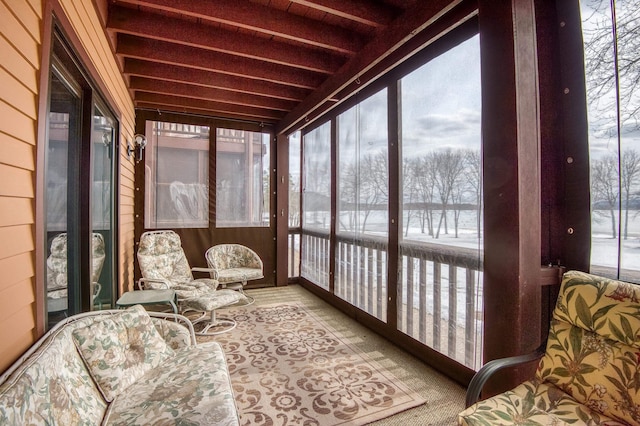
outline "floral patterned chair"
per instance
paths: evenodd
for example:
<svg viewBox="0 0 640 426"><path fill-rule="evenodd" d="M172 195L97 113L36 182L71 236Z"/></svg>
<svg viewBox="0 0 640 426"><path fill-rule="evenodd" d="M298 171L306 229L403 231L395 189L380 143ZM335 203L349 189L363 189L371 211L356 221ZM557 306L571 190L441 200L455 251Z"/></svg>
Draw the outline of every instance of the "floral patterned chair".
<svg viewBox="0 0 640 426"><path fill-rule="evenodd" d="M52 239L50 250L50 254L47 260L47 302L48 312L55 312L66 311L68 306L67 251L67 233L61 233ZM96 303L101 289L101 285L98 281L101 274L105 258L105 244L102 235L98 233L92 233L92 263L91 286L94 304Z"/></svg>
<svg viewBox="0 0 640 426"><path fill-rule="evenodd" d="M564 275L552 320L545 352L539 362L535 377L506 392L479 402L474 401L491 372L532 358L525 356L509 358L489 362L475 375L468 388L467 399L468 408L458 415L459 425L566 425L640 425L640 286L570 270Z"/></svg>
<svg viewBox="0 0 640 426"><path fill-rule="evenodd" d="M217 279L222 287L236 290L244 294L244 288L249 280L256 280L264 277L263 270L263 263L260 257L252 250L244 245L236 244L219 244L208 249L205 255L208 265L213 271L212 278ZM248 304L253 303L254 299L247 295L248 300Z"/></svg>
<svg viewBox="0 0 640 426"><path fill-rule="evenodd" d="M137 285L141 290L150 289L173 289L176 293L179 310L183 313L190 310L202 312L201 316L191 321L194 325L203 323L203 327L198 326L195 334L204 335L213 335L228 331L235 327L236 323L233 319L217 317L216 310L245 300L245 296L233 290L223 289L218 289L218 281L210 278L194 278L193 272L213 273L209 268L190 267L182 247L180 236L171 230L147 231L141 237L137 256L142 276Z"/></svg>

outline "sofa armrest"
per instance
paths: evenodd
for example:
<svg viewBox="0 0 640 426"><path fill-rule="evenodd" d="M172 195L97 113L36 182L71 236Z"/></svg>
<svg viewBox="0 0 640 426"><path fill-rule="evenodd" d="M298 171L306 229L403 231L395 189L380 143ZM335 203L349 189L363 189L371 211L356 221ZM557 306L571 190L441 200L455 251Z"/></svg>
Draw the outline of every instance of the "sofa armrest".
<svg viewBox="0 0 640 426"><path fill-rule="evenodd" d="M192 323L185 317L178 314L158 312L149 311L148 313L152 320L156 328L165 341L174 349L186 346L193 346L197 345L194 329Z"/></svg>
<svg viewBox="0 0 640 426"><path fill-rule="evenodd" d="M516 366L528 363L540 358L545 354L546 341L534 351L527 354L510 357L502 358L490 361L481 367L471 380L467 389L465 403L465 407L469 407L478 401L482 390L484 386L491 376L502 369Z"/></svg>

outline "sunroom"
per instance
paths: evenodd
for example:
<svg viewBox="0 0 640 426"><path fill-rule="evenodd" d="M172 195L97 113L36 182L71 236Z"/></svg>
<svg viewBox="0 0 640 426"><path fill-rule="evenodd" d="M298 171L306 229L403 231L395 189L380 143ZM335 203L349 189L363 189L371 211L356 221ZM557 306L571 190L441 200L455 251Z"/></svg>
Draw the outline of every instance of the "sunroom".
<svg viewBox="0 0 640 426"><path fill-rule="evenodd" d="M0 215L2 250L0 366L5 369L62 317L96 309L108 309L141 278L136 256L140 236L147 230L170 229L180 234L190 265L202 265L205 251L216 243L237 243L253 248L264 262L264 278L248 285L253 289L299 285L463 386L488 360L530 352L544 341L562 272L572 269L639 283L640 193L637 74L639 5L635 2L513 0L509 1L294 0L202 1L136 0L4 0L0 1L1 67L0 121L2 185ZM66 245L62 263L66 293L58 306L48 303L48 283L56 278L51 259L62 234ZM521 379L515 374L505 376L494 388L502 391Z"/></svg>

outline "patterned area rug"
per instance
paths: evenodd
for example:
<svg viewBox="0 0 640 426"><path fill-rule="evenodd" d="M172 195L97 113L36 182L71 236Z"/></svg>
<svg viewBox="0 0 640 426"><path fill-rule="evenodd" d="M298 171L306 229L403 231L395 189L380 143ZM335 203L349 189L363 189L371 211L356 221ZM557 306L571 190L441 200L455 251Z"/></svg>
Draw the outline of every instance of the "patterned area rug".
<svg viewBox="0 0 640 426"><path fill-rule="evenodd" d="M422 404L426 401L402 384L388 371L352 345L340 334L302 305L290 303L264 306L251 306L224 311L224 316L234 318L239 325L233 331L216 336L215 340L221 343L226 353L242 425L256 424L280 426L299 425L363 425Z"/></svg>

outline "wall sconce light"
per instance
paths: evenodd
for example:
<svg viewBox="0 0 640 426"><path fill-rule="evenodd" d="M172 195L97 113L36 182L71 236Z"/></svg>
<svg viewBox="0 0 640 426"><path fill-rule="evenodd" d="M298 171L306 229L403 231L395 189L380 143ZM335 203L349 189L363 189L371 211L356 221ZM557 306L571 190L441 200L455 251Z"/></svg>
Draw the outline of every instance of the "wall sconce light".
<svg viewBox="0 0 640 426"><path fill-rule="evenodd" d="M138 155L136 159L136 163L142 160L142 155L143 151L146 146L147 142L145 135L139 134L135 134L133 142L134 146L131 146L131 144L128 140L127 145L127 155L129 159L133 153L135 153L136 148L138 151Z"/></svg>

